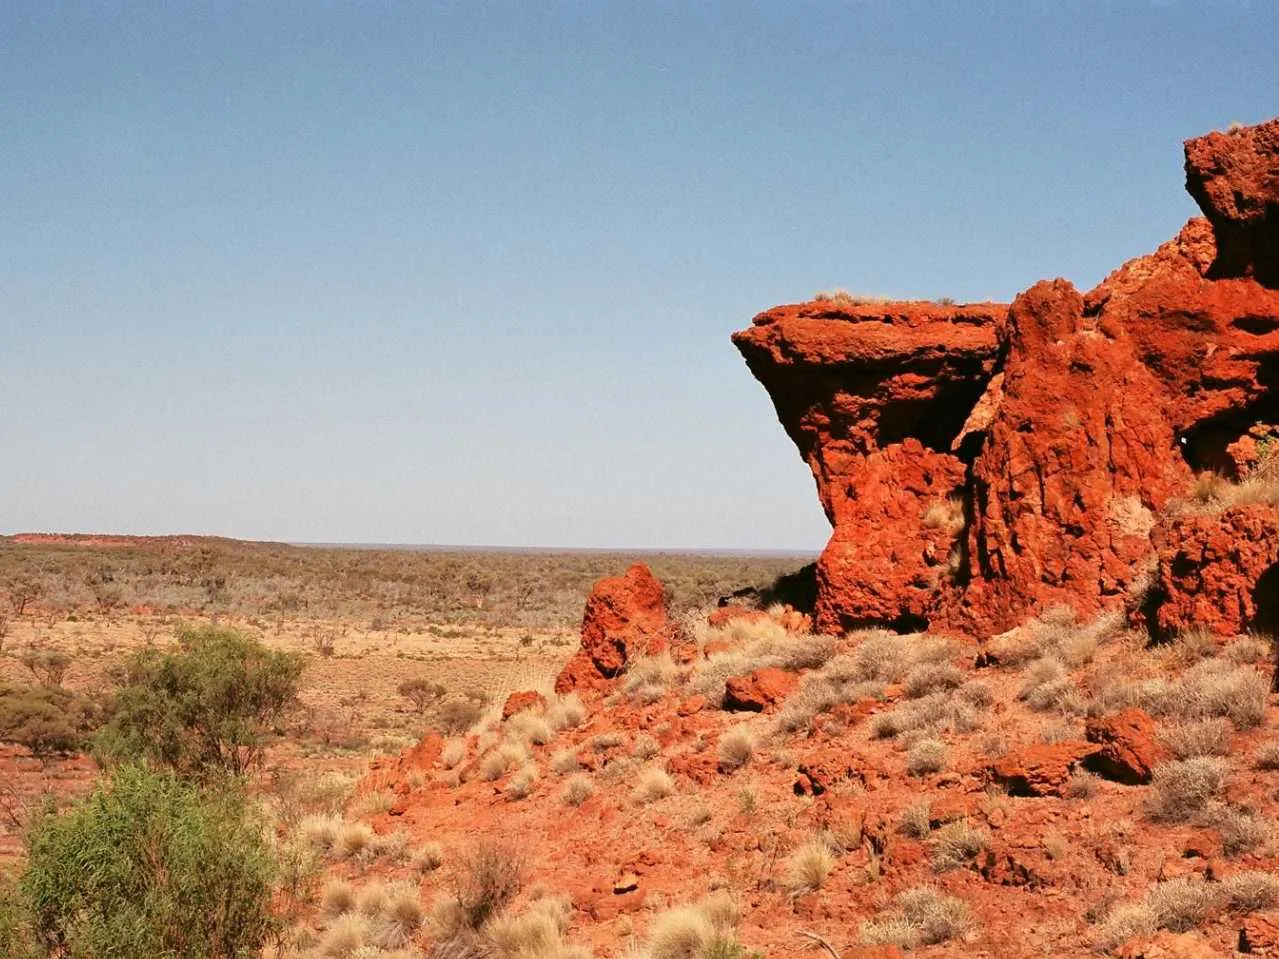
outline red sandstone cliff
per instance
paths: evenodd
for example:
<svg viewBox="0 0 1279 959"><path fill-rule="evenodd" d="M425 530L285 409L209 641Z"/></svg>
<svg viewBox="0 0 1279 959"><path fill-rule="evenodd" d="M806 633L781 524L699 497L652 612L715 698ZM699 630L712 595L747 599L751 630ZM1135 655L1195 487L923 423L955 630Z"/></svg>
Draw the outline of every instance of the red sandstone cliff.
<svg viewBox="0 0 1279 959"><path fill-rule="evenodd" d="M1158 629L1183 628L1189 620L1226 634L1270 623L1272 601L1257 591L1274 589L1276 502L1263 496L1246 518L1225 503L1184 516L1195 473L1211 470L1241 480L1259 464L1258 439L1279 434L1279 122L1278 118L1260 126L1212 134L1185 143L1187 187L1205 214L1154 253L1126 263L1085 296L1064 280L1040 282L1007 306L816 302L770 309L733 338L752 372L768 390L783 426L811 468L834 532L818 564L817 625L828 633L864 624L943 627L989 636L1050 605L1069 604L1085 615L1123 606ZM1187 596L1206 582L1221 602ZM1241 555L1229 545L1242 539L1251 544Z"/></svg>

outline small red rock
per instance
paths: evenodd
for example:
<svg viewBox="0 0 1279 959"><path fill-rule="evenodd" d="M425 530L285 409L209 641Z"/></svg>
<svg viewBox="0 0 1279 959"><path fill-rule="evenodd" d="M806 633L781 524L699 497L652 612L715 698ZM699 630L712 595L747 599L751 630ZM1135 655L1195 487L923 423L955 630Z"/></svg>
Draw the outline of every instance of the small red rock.
<svg viewBox="0 0 1279 959"><path fill-rule="evenodd" d="M515 692L509 695L503 706L502 717L504 721L521 712L531 709L544 707L546 703L545 697L541 693L530 690Z"/></svg>
<svg viewBox="0 0 1279 959"><path fill-rule="evenodd" d="M735 711L764 711L775 705L792 692L798 685L798 676L776 667L765 667L744 675L730 677L725 683L724 708Z"/></svg>
<svg viewBox="0 0 1279 959"><path fill-rule="evenodd" d="M1005 786L1013 795L1034 796L1061 796L1072 773L1085 759L1095 753L1099 747L1086 742L1072 740L1049 744L1038 744L1001 756L987 767L985 773L988 778Z"/></svg>
<svg viewBox="0 0 1279 959"><path fill-rule="evenodd" d="M1089 719L1086 724L1086 739L1102 748L1089 759L1089 767L1109 779L1132 785L1149 783L1155 765L1167 758L1169 753L1157 742L1157 728L1154 720L1142 709L1131 707L1110 716Z"/></svg>

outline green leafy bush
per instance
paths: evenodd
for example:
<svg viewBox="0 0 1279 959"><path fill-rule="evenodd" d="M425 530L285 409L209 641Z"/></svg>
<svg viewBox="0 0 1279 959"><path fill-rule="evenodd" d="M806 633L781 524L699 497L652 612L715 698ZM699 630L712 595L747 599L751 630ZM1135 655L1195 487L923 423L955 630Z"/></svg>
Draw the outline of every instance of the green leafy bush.
<svg viewBox="0 0 1279 959"><path fill-rule="evenodd" d="M270 907L274 866L264 839L263 826L236 788L205 789L165 772L153 772L138 766L122 765L81 804L61 814L47 813L35 823L28 837L29 866L19 885L35 939L47 954L88 959L130 959L171 956L186 959L256 959L273 926Z"/></svg>
<svg viewBox="0 0 1279 959"><path fill-rule="evenodd" d="M177 650L144 649L133 655L122 668L111 721L101 730L96 740L99 754L105 759L128 760L143 758L168 766L184 774L201 775L219 772L242 774L260 761L267 733L279 724L295 702L303 662L293 654L270 650L254 639L230 629L208 626L181 630Z"/></svg>

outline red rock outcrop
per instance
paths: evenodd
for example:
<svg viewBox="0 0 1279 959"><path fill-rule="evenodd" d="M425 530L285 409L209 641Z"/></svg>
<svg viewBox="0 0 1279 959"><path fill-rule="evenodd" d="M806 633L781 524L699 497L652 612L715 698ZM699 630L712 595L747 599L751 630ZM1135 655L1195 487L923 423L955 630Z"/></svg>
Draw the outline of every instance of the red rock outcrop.
<svg viewBox="0 0 1279 959"><path fill-rule="evenodd" d="M636 563L622 576L604 578L597 582L586 602L581 632L581 647L557 677L554 689L561 693L577 690L599 690L608 688L634 658L659 652L667 647L671 629L666 610L663 585L643 563Z"/></svg>
<svg viewBox="0 0 1279 959"><path fill-rule="evenodd" d="M1204 213L1153 254L1130 261L1083 297L1065 280L1040 282L1011 305L845 304L827 301L773 308L733 337L749 367L768 391L785 429L811 468L833 532L817 566L816 627L829 633L869 623L911 628L930 625L990 636L1048 607L1067 603L1083 615L1135 604L1155 569L1168 610L1147 619L1152 627L1182 628L1191 612L1222 633L1257 626L1257 585L1275 564L1262 549L1243 550L1217 572L1196 572L1214 595L1236 597L1214 612L1189 596L1183 546L1197 556L1235 530L1236 520L1186 524L1169 505L1189 495L1195 472L1213 470L1237 480L1258 464L1257 438L1279 424L1279 120L1186 142L1186 185ZM1244 534L1273 543L1255 517Z"/></svg>
<svg viewBox="0 0 1279 959"><path fill-rule="evenodd" d="M835 531L818 564L817 628L832 631L867 623L920 621L930 606L962 525L945 514L964 484L965 463L955 451L962 446L969 414L991 379L999 358L1006 307L998 304L943 306L928 303L856 304L820 301L773 309L755 318L753 326L733 337L751 370L771 394L783 425L812 469L821 503ZM925 522L930 511L939 518Z"/></svg>

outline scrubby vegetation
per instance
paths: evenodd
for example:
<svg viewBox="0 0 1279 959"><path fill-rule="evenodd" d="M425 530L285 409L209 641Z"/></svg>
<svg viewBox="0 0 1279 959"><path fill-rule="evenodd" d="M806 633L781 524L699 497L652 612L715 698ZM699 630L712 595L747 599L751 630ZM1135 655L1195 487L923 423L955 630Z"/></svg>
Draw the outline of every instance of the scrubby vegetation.
<svg viewBox="0 0 1279 959"><path fill-rule="evenodd" d="M131 656L121 668L110 721L99 733L96 743L101 754L112 759L140 756L187 774L231 773L241 775L260 762L267 733L279 726L287 710L295 703L302 663L296 656L268 649L258 642L233 630L209 626L180 630L174 651L145 649Z"/></svg>
<svg viewBox="0 0 1279 959"><path fill-rule="evenodd" d="M263 837L263 826L237 786L199 787L173 775L126 764L116 769L85 802L63 813L45 813L33 824L28 839L28 866L13 896L25 916L30 940L26 947L49 955L96 956L178 956L213 959L256 956L275 927L270 902L276 867Z"/></svg>

